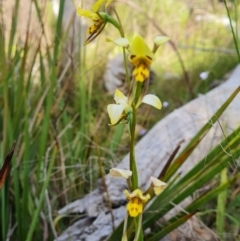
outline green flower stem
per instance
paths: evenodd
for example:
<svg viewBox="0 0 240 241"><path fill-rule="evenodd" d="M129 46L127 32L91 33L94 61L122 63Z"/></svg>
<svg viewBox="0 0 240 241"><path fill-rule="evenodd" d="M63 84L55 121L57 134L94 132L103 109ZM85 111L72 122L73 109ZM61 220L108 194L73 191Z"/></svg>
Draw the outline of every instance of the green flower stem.
<svg viewBox="0 0 240 241"><path fill-rule="evenodd" d="M118 29L122 38L124 38L125 34L124 36L124 31L121 20L115 8L113 8L113 12L114 12L117 18L119 28L118 26Z"/></svg>
<svg viewBox="0 0 240 241"><path fill-rule="evenodd" d="M137 189L138 187L138 176L136 163L135 156L135 148L134 150L135 144L135 135L136 117L136 110L134 105L133 105L131 114L130 112L129 115L129 120L130 138L130 170L132 171L132 175L131 179L133 190Z"/></svg>
<svg viewBox="0 0 240 241"><path fill-rule="evenodd" d="M142 91L142 83L141 82L137 82L135 83L136 85L135 93L133 93L134 95L134 102L135 106L139 107L137 106L139 106L138 101L139 103L139 99L141 95Z"/></svg>
<svg viewBox="0 0 240 241"><path fill-rule="evenodd" d="M127 210L124 222L123 232L122 241L127 241L128 240L127 237L127 230L128 216L128 212Z"/></svg>
<svg viewBox="0 0 240 241"><path fill-rule="evenodd" d="M131 192L134 190L132 184L131 179L129 177L127 180L128 187Z"/></svg>
<svg viewBox="0 0 240 241"><path fill-rule="evenodd" d="M116 28L120 31L121 31L121 28L119 24L116 20L106 13L104 12L99 12L98 14L104 22L106 22L110 23Z"/></svg>
<svg viewBox="0 0 240 241"><path fill-rule="evenodd" d="M126 74L126 80L129 86L130 86L130 78L128 66L127 59L126 50L123 46L123 52L124 62L124 66Z"/></svg>
<svg viewBox="0 0 240 241"><path fill-rule="evenodd" d="M123 52L124 62L124 66L126 73L126 80L129 86L130 86L130 77L127 63L127 59L126 50L123 46ZM113 10L117 18L119 27L118 29L121 37L123 38L125 37L124 32L123 26L122 25L121 20L115 8L113 8Z"/></svg>
<svg viewBox="0 0 240 241"><path fill-rule="evenodd" d="M143 217L142 213L137 217L135 219L135 231L136 235L135 236L134 241L143 241L143 237L142 226L142 215Z"/></svg>

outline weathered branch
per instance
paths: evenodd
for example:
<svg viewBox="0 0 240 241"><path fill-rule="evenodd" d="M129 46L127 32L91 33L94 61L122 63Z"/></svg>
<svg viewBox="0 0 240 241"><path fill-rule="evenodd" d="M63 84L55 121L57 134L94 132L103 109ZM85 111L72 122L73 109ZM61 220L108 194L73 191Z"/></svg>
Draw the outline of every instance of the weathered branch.
<svg viewBox="0 0 240 241"><path fill-rule="evenodd" d="M136 146L136 157L141 186L144 190L150 185L149 176L158 176L161 172L169 159L174 149L184 140L181 147L182 150L191 139L222 104L240 84L240 66L238 66L228 81L205 95L201 95L181 108L177 109L155 125L139 142ZM103 186L100 181L98 188L83 198L72 203L59 210L59 214L72 213L85 213L86 217L80 220L70 227L57 239L58 241L67 240L75 241L79 240L92 241L104 240L112 231L112 225L109 207L104 190ZM240 109L240 96L237 96L224 113L219 120L211 129L188 160L180 167L179 172L182 176L187 172L215 146L225 137L219 125L224 123L226 134L230 133L239 125ZM166 241L185 240L205 240L209 241L218 240L216 235L209 229L195 216L170 234L162 240ZM116 179L106 176L106 184L108 188L108 193L111 199L115 225L117 225L124 219L126 199L122 191L127 188L124 180ZM170 211L164 218L172 217L178 211L184 208L188 203L192 201L190 197ZM128 169L129 163L128 154L117 167Z"/></svg>

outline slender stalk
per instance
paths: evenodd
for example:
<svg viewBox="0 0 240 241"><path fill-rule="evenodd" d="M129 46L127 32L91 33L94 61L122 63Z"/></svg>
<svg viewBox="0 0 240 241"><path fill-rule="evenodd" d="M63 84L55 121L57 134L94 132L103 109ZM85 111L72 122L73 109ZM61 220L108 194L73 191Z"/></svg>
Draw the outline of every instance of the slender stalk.
<svg viewBox="0 0 240 241"><path fill-rule="evenodd" d="M136 120L136 116L137 110L136 106L139 100L139 98L141 94L142 87L142 83L136 82L134 82L133 90L132 97L133 95L132 112L129 124L130 126L130 169L132 172L132 180L133 190L137 189L138 187L138 178L137 167L135 157L135 134ZM143 240L142 229L142 213L141 215L135 218L134 217L135 231L136 235L135 236L134 241L141 241Z"/></svg>
<svg viewBox="0 0 240 241"><path fill-rule="evenodd" d="M135 225L136 233L136 237L135 235L134 241L141 241L143 240L142 225L142 216L144 215L140 214L136 219L137 219Z"/></svg>
<svg viewBox="0 0 240 241"><path fill-rule="evenodd" d="M40 158L37 170L37 178L39 181L40 177L40 173L42 162L42 156L43 156L46 149L48 132L49 129L50 117L51 108L53 103L54 89L56 84L57 72L57 67L56 65L59 52L59 48L61 35L62 31L62 21L63 17L64 5L65 1L60 1L59 15L58 18L54 42L54 47L53 58L51 64L50 84L50 88L47 96L46 103L45 112L45 116L43 120L43 129L40 140L39 155Z"/></svg>
<svg viewBox="0 0 240 241"><path fill-rule="evenodd" d="M44 182L41 191L38 204L34 213L33 216L29 230L27 236L26 241L31 241L33 237L33 234L37 224L39 217L40 212L42 207L42 204L44 200L45 194L45 192L47 189L50 179L56 155L57 148L55 147L53 151L53 154L51 158L47 172L47 174ZM50 150L49 148L46 155L46 161L48 158L48 153Z"/></svg>
<svg viewBox="0 0 240 241"><path fill-rule="evenodd" d="M127 229L128 217L128 213L127 211L125 216L123 230L122 241L126 241L127 239Z"/></svg>
<svg viewBox="0 0 240 241"><path fill-rule="evenodd" d="M126 80L129 86L130 86L130 78L128 66L127 61L126 49L123 46L123 54L124 62L124 66L126 73ZM113 10L116 16L118 21L119 27L120 36L123 38L125 37L124 33L124 29L122 25L121 20L115 8L113 8Z"/></svg>
<svg viewBox="0 0 240 241"><path fill-rule="evenodd" d="M239 64L240 62L240 52L238 42L238 35L237 37L238 32L236 30L236 34L234 31L232 20L230 14L229 8L228 8L226 0L224 0L224 3L227 13L230 24L231 30L233 37L234 42L236 49L238 57ZM236 19L238 15L237 14L237 9L236 12ZM235 8L237 8L236 4L235 3ZM237 21L236 24L237 25ZM237 26L236 27L237 30Z"/></svg>
<svg viewBox="0 0 240 241"><path fill-rule="evenodd" d="M130 115L129 130L130 128L130 169L132 172L132 176L131 178L133 189L134 190L138 188L138 180L137 167L135 157L135 136L136 118L136 110L134 106L133 105L133 110L131 114Z"/></svg>
<svg viewBox="0 0 240 241"><path fill-rule="evenodd" d="M124 62L124 66L126 73L126 80L129 86L130 86L130 76L128 66L127 59L126 50L123 46L123 52Z"/></svg>
<svg viewBox="0 0 240 241"><path fill-rule="evenodd" d="M6 148L7 136L7 128L8 120L7 116L8 112L8 98L7 85L8 85L7 81L3 81L6 84L3 84L3 105L2 109L3 115L2 126L2 138L0 150L0 157L2 161L3 159L3 153ZM6 217L7 213L7 209L6 200L7 200L5 187L3 185L2 192L1 194L0 192L1 213L1 237L3 241L6 237L7 223ZM5 46L5 42L4 33L3 22L1 18L0 25L0 59L1 79L5 80L6 72L6 62L5 57L6 59L5 52L4 48ZM1 3L0 10L2 9L2 1ZM1 166L1 161L0 163L0 168Z"/></svg>
<svg viewBox="0 0 240 241"><path fill-rule="evenodd" d="M134 94L134 104L136 107L137 109L139 105L138 103L140 99L141 93L142 95L142 83L140 82L136 82L136 92Z"/></svg>
<svg viewBox="0 0 240 241"><path fill-rule="evenodd" d="M217 233L221 239L223 239L223 235L225 226L225 220L226 208L227 194L227 190L223 190L218 196L217 201L217 206L216 223L216 227ZM225 168L221 171L220 176L221 184L223 184L227 182L228 181L227 174L227 168Z"/></svg>
<svg viewBox="0 0 240 241"><path fill-rule="evenodd" d="M97 150L98 161L99 169L99 174L102 180L102 183L107 196L107 202L109 209L111 217L112 225L112 229L114 232L115 228L114 223L114 219L112 207L112 204L108 190L107 184L106 183L105 174L103 166L104 166L101 159L100 151L98 142L98 138L96 135L95 140L96 138L97 148L96 146Z"/></svg>

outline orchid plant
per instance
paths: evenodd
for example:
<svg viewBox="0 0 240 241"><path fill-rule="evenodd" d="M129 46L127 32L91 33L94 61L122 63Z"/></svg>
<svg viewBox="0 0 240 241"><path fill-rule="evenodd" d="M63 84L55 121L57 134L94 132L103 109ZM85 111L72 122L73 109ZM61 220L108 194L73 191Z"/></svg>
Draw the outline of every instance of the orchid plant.
<svg viewBox="0 0 240 241"><path fill-rule="evenodd" d="M125 61L126 79L130 80L127 67L127 59L133 66L132 78L129 82L129 90L126 96L120 90L116 89L114 96L115 104L109 104L106 109L110 119L110 126L121 125L121 124L128 125L129 133L129 149L130 155L129 166L129 170L123 170L115 168L111 169L109 173L112 177L121 178L126 178L128 185L128 190L123 191L128 201L125 222L123 230L122 240L128 240L127 231L127 221L129 216L135 219L135 241L139 240L143 240L142 221L142 216L144 208L149 201L156 195L160 194L161 192L167 184L154 177L150 177L151 185L146 192L142 191L139 185L137 166L137 161L135 158L135 152L134 148L135 142L135 131L137 120L137 111L142 103L150 105L160 110L162 106L160 99L156 96L152 94L147 94L149 79L151 65L155 59L155 54L159 46L169 40L169 38L165 36L157 36L153 42L153 48L151 49L140 35L136 34L131 43L125 36L122 25L111 0L106 1L102 0L98 0L92 7L92 11L84 10L82 8L78 7L77 11L78 15L86 17L93 21L93 25L90 26L88 30L88 35L85 44L88 44L94 40L102 31L107 23L109 23L117 29L120 35L119 39L113 40L106 37L106 42L111 42L123 48L123 57ZM107 12L107 8L112 7L117 16L117 20L110 16ZM98 11L101 5L106 2L105 12L100 12Z"/></svg>

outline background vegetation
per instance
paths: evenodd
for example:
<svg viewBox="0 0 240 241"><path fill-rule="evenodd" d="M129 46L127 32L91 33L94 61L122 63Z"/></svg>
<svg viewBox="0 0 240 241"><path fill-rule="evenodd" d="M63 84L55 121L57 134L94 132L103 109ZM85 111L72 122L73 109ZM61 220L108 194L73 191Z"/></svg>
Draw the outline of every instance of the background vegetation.
<svg viewBox="0 0 240 241"><path fill-rule="evenodd" d="M64 1L60 1L59 15L54 16L52 2L36 0L32 1L16 0L11 4L0 0L0 129L1 136L0 165L15 139L17 143L16 150L12 163L12 168L7 182L0 193L0 240L32 240L33 234L36 240L53 240L54 231L61 233L69 222L60 222L53 230L51 227L57 210L70 202L92 191L100 174L99 164L106 170L115 165L128 150L124 144L127 137L124 128L109 128L105 105L112 102L112 97L103 87L102 77L108 58L118 54L120 49L104 42L106 36L114 37L109 25L96 42L84 47L79 43L69 42L70 27L62 28ZM136 31L151 43L154 36L165 33L173 41L163 46L158 53L157 61L152 65L156 75L154 82L150 88L150 92L157 94L166 105L160 114L152 109L143 109L143 113L149 113L150 118L143 114L138 123L141 129L149 129L155 123L173 110L200 94L206 92L225 79L225 75L237 65L238 60L228 16L224 3L220 1L189 1L185 0L151 1L150 6L148 1L139 1L132 2L123 0L116 3L125 31L131 39ZM225 211L229 219L233 220L234 225L224 227L239 235L240 218L234 217L239 211L239 186L233 186L234 195L227 193L227 197L231 200ZM237 1L228 1L229 13L235 27L239 21L237 15L240 7ZM210 227L215 228L215 220L216 204L211 203L211 213L205 221ZM207 78L201 77L204 71Z"/></svg>

